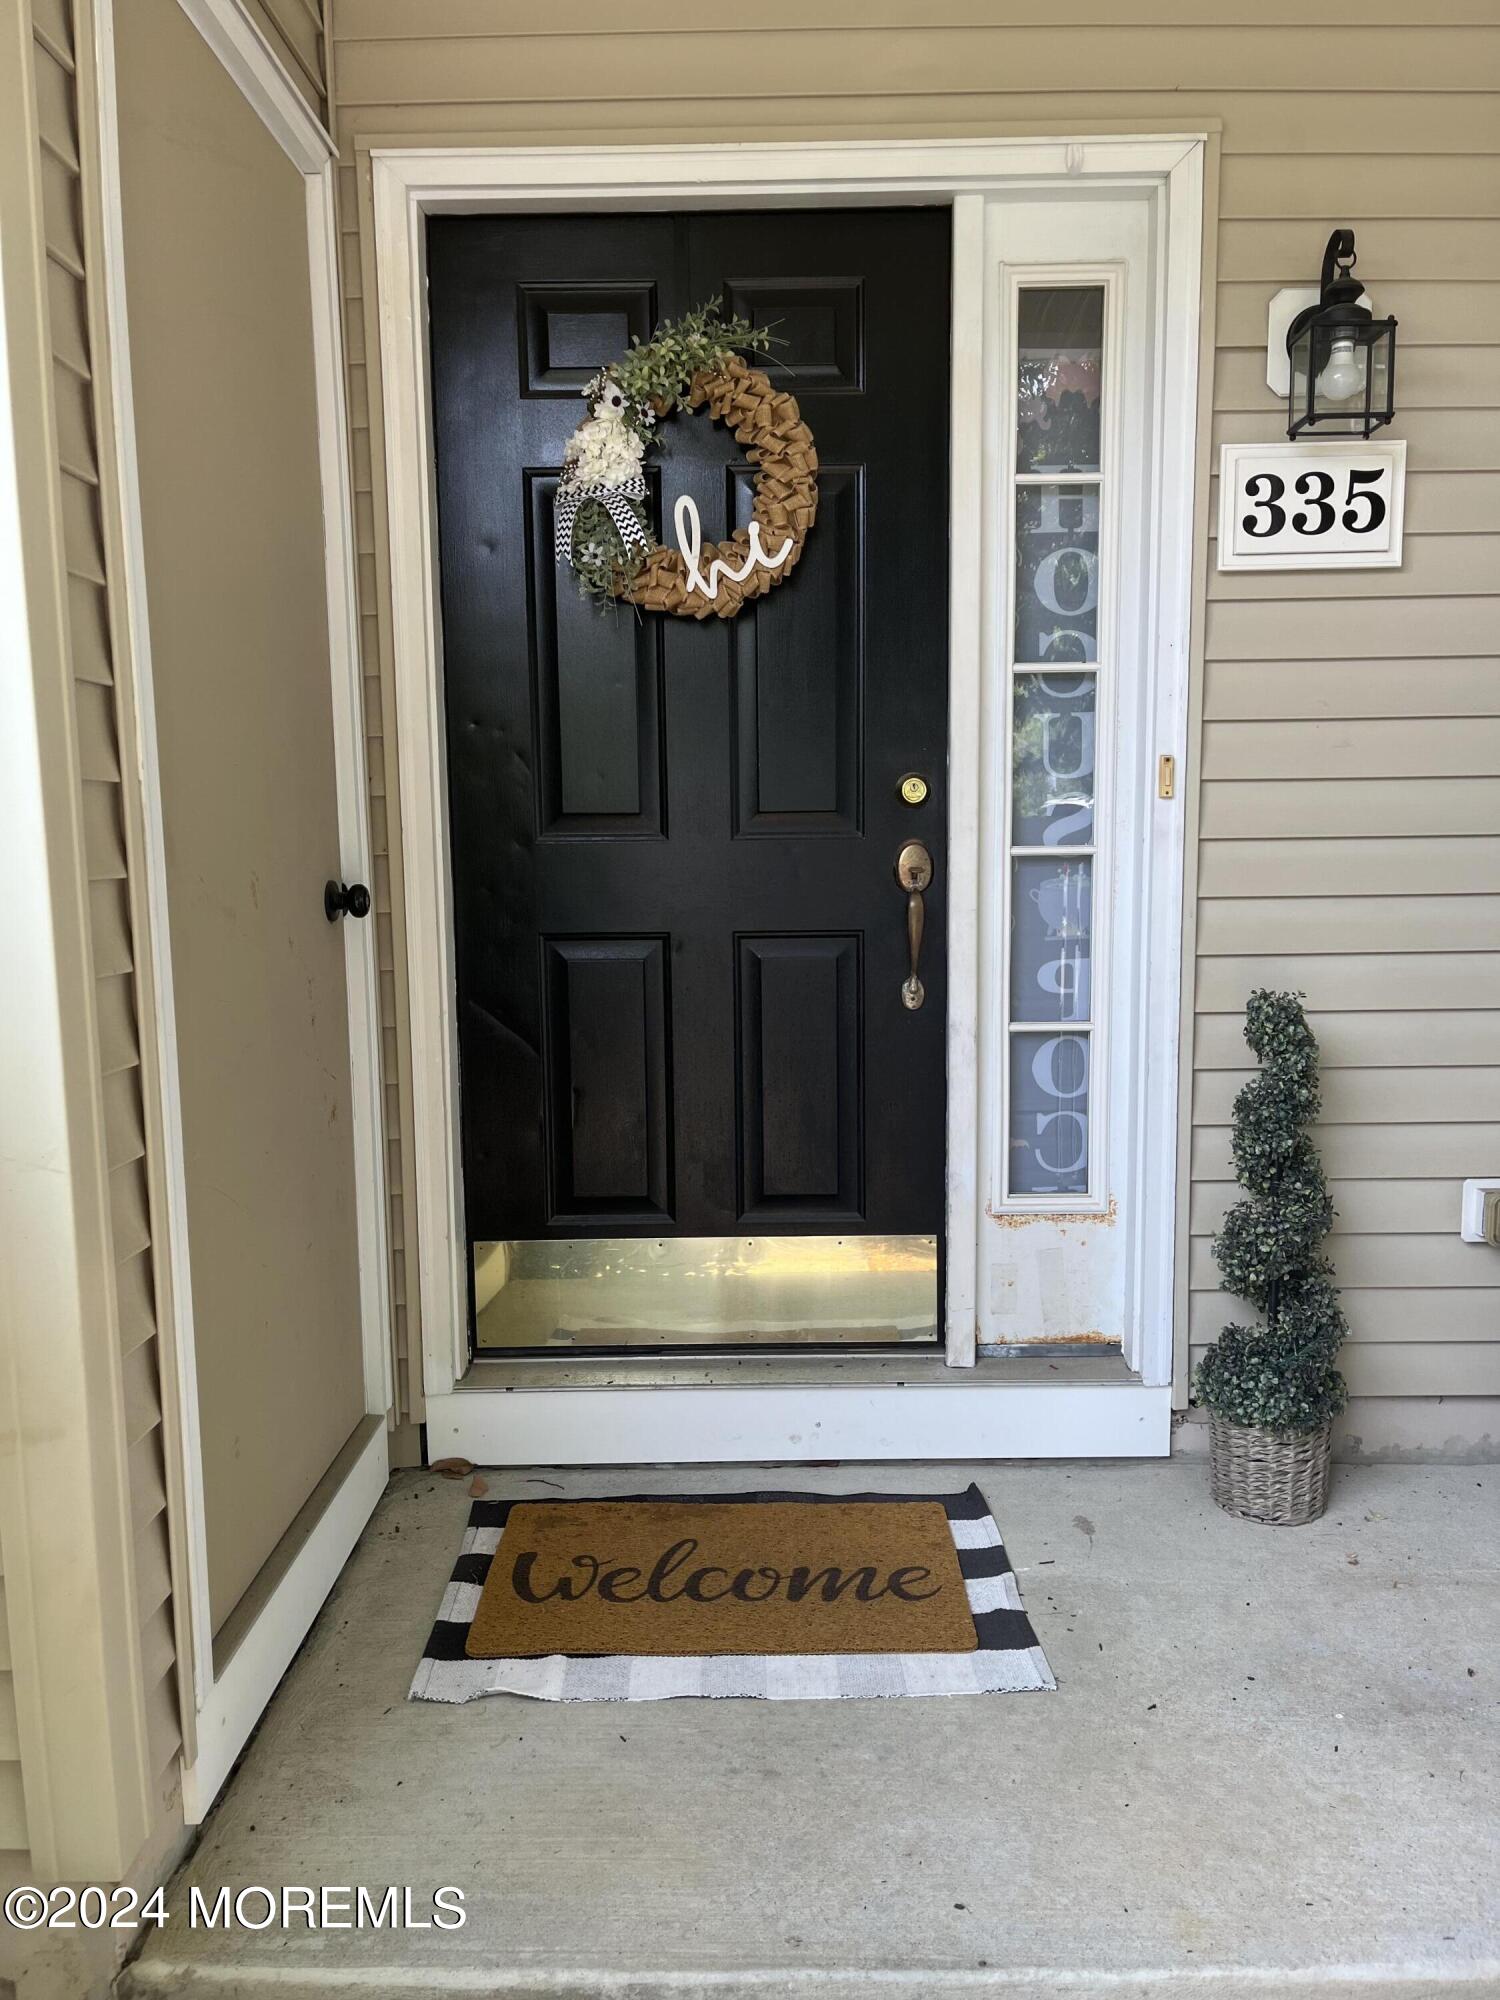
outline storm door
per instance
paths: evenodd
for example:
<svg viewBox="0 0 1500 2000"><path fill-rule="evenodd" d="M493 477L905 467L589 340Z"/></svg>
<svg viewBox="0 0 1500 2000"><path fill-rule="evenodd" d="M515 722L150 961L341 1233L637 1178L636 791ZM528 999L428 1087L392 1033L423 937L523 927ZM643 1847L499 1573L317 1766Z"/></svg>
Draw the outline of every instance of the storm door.
<svg viewBox="0 0 1500 2000"><path fill-rule="evenodd" d="M478 1351L937 1343L944 1192L946 944L947 486L950 213L913 209L630 216L435 216L427 230L465 1221ZM585 382L638 335L714 297L779 336L767 371L797 397L821 459L819 513L796 574L732 619L704 621L591 607L552 557L554 490ZM650 480L657 538L671 542L675 500L690 493L709 540L748 520L753 469L727 429L702 414L671 418ZM896 869L910 842L926 847L932 874L918 907ZM919 947L922 1005L903 997Z"/></svg>

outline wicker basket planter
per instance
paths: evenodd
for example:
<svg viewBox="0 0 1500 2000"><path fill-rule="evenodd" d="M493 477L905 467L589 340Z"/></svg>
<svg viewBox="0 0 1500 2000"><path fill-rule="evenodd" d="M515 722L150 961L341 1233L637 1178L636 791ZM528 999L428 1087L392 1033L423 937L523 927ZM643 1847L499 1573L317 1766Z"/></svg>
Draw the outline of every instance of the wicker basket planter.
<svg viewBox="0 0 1500 2000"><path fill-rule="evenodd" d="M1211 1496L1220 1507L1233 1515L1270 1525L1303 1525L1320 1518L1326 1507L1331 1458L1331 1420L1313 1432L1288 1432L1238 1424L1213 1413L1210 1418Z"/></svg>

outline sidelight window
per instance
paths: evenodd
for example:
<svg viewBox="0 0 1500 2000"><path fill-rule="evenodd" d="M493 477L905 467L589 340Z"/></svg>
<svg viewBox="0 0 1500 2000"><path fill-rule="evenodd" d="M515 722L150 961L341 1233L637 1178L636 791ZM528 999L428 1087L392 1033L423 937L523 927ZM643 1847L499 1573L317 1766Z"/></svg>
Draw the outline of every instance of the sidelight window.
<svg viewBox="0 0 1500 2000"><path fill-rule="evenodd" d="M1111 473L1104 405L1109 283L1021 283L1012 291L1012 352L1017 356L1008 494L1013 593L1005 640L1008 730L1003 827L1006 888L1002 993L1008 1049L1000 1084L1005 1097L1003 1195L1021 1207L1084 1204L1097 1194L1096 1083L1101 985L1096 975L1095 889L1102 863L1097 778L1100 721L1109 699L1111 606L1100 542L1109 513Z"/></svg>

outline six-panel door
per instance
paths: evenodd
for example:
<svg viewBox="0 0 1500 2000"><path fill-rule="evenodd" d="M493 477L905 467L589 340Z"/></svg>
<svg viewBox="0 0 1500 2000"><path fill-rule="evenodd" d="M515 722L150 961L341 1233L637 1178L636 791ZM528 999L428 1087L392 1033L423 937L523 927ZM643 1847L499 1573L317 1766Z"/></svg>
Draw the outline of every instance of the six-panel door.
<svg viewBox="0 0 1500 2000"><path fill-rule="evenodd" d="M631 1337L629 1308L584 1309L604 1278L693 1297L663 1339L846 1338L935 1337L936 1247L943 1215L949 216L944 209L615 217L438 217L429 224L429 267L466 1232L475 1255L481 1341L494 1292L549 1278L555 1287L507 1345ZM553 503L565 442L584 413L581 386L635 337L713 296L778 336L767 371L798 398L821 458L819 515L796 574L733 620L687 620L590 606L553 555ZM650 475L657 535L670 540L673 502L690 493L709 540L748 519L754 470L731 435L703 414L670 420ZM904 1311L897 1284L864 1319L807 1300L839 1289L840 1258L866 1275L922 1261L906 1239L928 1242L931 1305ZM908 906L893 872L902 844L915 838L934 856L922 947L923 1008L907 1008ZM745 1307L741 1279L778 1257L778 1310ZM768 1243L833 1238L815 1271L801 1258ZM900 781L914 771L928 782L923 803L905 803ZM562 1272L594 1282L558 1309Z"/></svg>

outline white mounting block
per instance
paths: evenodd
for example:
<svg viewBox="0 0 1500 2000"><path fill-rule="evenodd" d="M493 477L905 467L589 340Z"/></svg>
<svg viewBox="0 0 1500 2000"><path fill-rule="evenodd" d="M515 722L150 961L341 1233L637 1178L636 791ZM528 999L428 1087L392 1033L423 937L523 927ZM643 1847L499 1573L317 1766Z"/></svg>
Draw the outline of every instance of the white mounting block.
<svg viewBox="0 0 1500 2000"><path fill-rule="evenodd" d="M1500 1179L1466 1179L1462 1186L1461 1235L1464 1242L1500 1246Z"/></svg>

